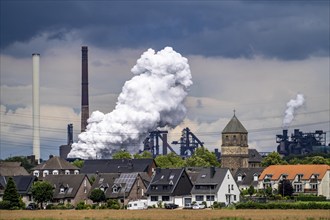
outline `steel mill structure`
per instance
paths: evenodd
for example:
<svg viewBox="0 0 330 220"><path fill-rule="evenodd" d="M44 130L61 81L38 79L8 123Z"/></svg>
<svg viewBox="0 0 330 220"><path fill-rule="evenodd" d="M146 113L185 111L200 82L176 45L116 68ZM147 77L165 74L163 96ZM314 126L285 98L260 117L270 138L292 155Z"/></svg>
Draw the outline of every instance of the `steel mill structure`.
<svg viewBox="0 0 330 220"><path fill-rule="evenodd" d="M299 129L294 129L294 133L291 134L291 139L288 135L288 130L285 129L281 135L276 135L276 143L278 143L277 150L278 153L284 156L295 155L305 155L311 153L319 153L330 154L330 146L326 146L326 132L321 130L317 130L314 132L305 133L300 131Z"/></svg>

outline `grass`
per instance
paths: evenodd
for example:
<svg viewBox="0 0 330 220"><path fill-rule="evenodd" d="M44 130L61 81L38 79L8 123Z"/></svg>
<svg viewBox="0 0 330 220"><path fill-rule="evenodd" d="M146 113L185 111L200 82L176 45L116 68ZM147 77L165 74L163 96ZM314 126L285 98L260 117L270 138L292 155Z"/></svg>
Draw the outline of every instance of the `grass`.
<svg viewBox="0 0 330 220"><path fill-rule="evenodd" d="M224 209L220 210L182 210L178 209L174 210L154 209L148 210L38 210L34 211L26 210L0 210L0 220L72 220L140 220L177 220L185 219L194 220L330 220L330 210L228 210Z"/></svg>

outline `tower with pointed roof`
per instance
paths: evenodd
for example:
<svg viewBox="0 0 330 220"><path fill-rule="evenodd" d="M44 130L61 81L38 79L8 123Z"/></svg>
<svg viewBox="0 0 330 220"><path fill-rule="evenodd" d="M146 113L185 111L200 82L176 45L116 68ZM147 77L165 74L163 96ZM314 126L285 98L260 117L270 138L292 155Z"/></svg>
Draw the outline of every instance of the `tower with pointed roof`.
<svg viewBox="0 0 330 220"><path fill-rule="evenodd" d="M249 161L248 138L248 132L237 118L234 110L234 115L222 132L221 158L221 166L225 168L229 168L234 174L238 168L245 168L249 167L248 163Z"/></svg>

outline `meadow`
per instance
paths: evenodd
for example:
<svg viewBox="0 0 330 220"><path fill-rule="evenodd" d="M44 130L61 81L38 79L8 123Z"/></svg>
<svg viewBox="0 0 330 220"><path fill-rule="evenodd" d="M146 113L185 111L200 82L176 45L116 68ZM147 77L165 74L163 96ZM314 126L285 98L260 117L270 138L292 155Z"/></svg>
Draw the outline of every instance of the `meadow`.
<svg viewBox="0 0 330 220"><path fill-rule="evenodd" d="M0 210L0 220L58 220L62 219L71 220L79 219L86 220L155 220L200 220L330 220L330 210L229 210L225 209L217 210L187 210L177 209L173 210L157 209L152 209L148 210L36 210L32 211L28 210Z"/></svg>

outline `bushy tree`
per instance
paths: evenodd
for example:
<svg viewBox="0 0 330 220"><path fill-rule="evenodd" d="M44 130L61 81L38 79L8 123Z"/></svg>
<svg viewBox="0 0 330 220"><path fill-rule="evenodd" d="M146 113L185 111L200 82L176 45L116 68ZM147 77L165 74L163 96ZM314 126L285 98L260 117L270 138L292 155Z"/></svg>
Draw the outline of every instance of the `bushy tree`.
<svg viewBox="0 0 330 220"><path fill-rule="evenodd" d="M84 160L82 160L76 159L76 160L72 162L72 164L79 168L82 168L84 164Z"/></svg>
<svg viewBox="0 0 330 220"><path fill-rule="evenodd" d="M118 200L116 199L108 199L107 202L107 208L112 209L120 209L120 204Z"/></svg>
<svg viewBox="0 0 330 220"><path fill-rule="evenodd" d="M286 164L288 163L282 159L279 153L275 152L273 152L268 155L262 160L261 164L263 167L267 167L271 165L275 165Z"/></svg>
<svg viewBox="0 0 330 220"><path fill-rule="evenodd" d="M97 188L93 190L92 190L90 195L89 198L95 203L99 203L105 201L106 199L104 191L98 188Z"/></svg>
<svg viewBox="0 0 330 220"><path fill-rule="evenodd" d="M190 167L212 167L210 166L219 167L220 165L220 164L217 160L217 158L214 152L210 152L207 148L203 147L199 147L201 148L196 148L194 153L192 156L192 157L186 159L185 164L185 166Z"/></svg>
<svg viewBox="0 0 330 220"><path fill-rule="evenodd" d="M15 157L10 157L4 160L4 161L9 162L21 162L21 166L25 168L29 173L31 170L35 165L36 164L32 164L27 158L28 157L22 156L13 156Z"/></svg>
<svg viewBox="0 0 330 220"><path fill-rule="evenodd" d="M43 203L46 202L51 201L53 197L53 187L50 182L44 181L38 181L36 182L35 182L31 189L31 192L34 199L40 205L41 209L43 207Z"/></svg>
<svg viewBox="0 0 330 220"><path fill-rule="evenodd" d="M140 154L137 153L133 155L134 159L138 159L151 158L152 160L153 156L152 153L148 151L144 151Z"/></svg>
<svg viewBox="0 0 330 220"><path fill-rule="evenodd" d="M251 197L255 192L255 190L253 186L251 185L248 189L248 193L250 196Z"/></svg>
<svg viewBox="0 0 330 220"><path fill-rule="evenodd" d="M17 190L16 185L12 177L9 177L5 190L4 189L3 201L8 201L10 204L9 209L17 209L22 208L21 205L22 207L20 196Z"/></svg>
<svg viewBox="0 0 330 220"><path fill-rule="evenodd" d="M119 151L115 153L112 155L113 160L114 159L132 159L132 155L128 152L126 151Z"/></svg>
<svg viewBox="0 0 330 220"><path fill-rule="evenodd" d="M158 167L163 168L179 168L184 166L184 160L179 156L172 152L166 155L160 155L155 158L155 161Z"/></svg>

